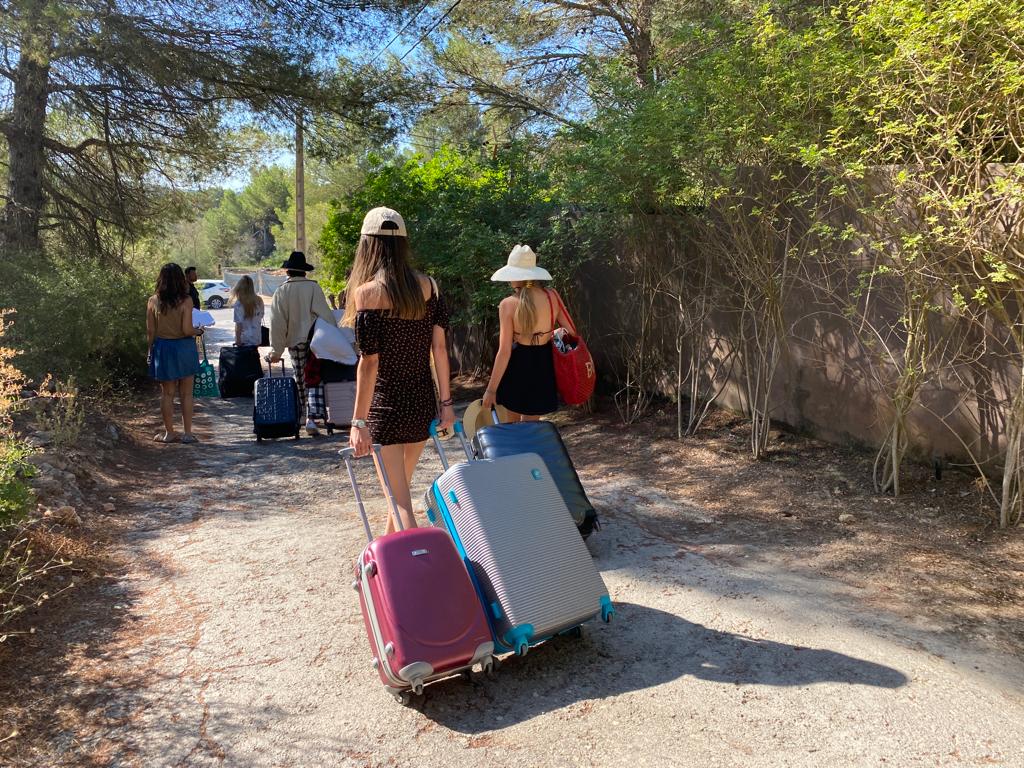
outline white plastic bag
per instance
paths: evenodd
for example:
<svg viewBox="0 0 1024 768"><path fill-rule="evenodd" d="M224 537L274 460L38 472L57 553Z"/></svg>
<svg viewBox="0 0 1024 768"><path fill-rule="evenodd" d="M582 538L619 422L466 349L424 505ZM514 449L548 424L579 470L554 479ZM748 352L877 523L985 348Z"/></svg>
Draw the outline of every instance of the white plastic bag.
<svg viewBox="0 0 1024 768"><path fill-rule="evenodd" d="M314 333L309 347L317 357L324 360L329 360L348 365L355 365L358 361L358 356L355 350L353 329L345 328L340 328L321 318L317 318L314 325Z"/></svg>

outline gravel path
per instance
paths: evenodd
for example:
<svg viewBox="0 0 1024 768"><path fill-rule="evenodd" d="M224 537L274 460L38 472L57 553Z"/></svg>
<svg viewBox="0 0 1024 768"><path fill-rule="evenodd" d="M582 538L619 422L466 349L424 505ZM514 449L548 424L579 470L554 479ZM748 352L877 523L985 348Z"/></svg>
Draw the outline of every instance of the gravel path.
<svg viewBox="0 0 1024 768"><path fill-rule="evenodd" d="M140 524L127 543L136 566L122 583L131 620L109 657L137 682L112 693L109 706L112 728L90 747L107 765L176 766L626 766L1023 765L1024 669L1018 660L990 656L971 658L905 626L859 612L842 588L831 582L798 577L760 557L749 567L724 567L657 533L635 496L645 489L642 478L583 475L606 526L592 537L589 545L618 607L613 624L588 624L583 640L562 638L504 663L497 681L451 680L432 686L420 710L402 708L384 693L374 673L349 570L364 540L337 457L340 437L258 444L251 437L250 404L240 401L207 402L199 422L200 446L169 446L161 473L177 486L165 492L147 488L135 512ZM416 477L418 491L441 469L429 452ZM379 527L383 512L367 471L363 474ZM678 514L700 515L700 508L682 508Z"/></svg>

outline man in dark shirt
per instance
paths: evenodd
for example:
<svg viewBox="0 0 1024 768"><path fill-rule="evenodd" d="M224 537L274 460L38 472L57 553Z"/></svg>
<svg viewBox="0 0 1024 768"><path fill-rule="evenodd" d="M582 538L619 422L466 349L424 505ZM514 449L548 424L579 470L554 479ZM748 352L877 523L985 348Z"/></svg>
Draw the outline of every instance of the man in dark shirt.
<svg viewBox="0 0 1024 768"><path fill-rule="evenodd" d="M190 266L185 270L185 274L188 284L188 289L195 309L201 309L201 302L199 294L195 286L197 279L197 268L194 266Z"/></svg>

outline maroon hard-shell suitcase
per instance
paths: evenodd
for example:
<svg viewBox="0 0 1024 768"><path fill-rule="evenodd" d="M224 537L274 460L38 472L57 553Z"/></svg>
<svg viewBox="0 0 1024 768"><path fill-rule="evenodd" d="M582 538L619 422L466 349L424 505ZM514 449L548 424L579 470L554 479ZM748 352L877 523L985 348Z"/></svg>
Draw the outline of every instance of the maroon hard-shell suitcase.
<svg viewBox="0 0 1024 768"><path fill-rule="evenodd" d="M341 451L369 542L356 561L356 579L353 586L359 594L362 612L373 656L372 661L383 683L400 702L409 704L411 694L421 694L426 683L480 666L481 670L490 673L494 667L494 648L487 619L465 566L450 536L440 528L404 529L374 540L354 472L352 448ZM374 452L393 506L393 495L380 459L380 446L374 444Z"/></svg>

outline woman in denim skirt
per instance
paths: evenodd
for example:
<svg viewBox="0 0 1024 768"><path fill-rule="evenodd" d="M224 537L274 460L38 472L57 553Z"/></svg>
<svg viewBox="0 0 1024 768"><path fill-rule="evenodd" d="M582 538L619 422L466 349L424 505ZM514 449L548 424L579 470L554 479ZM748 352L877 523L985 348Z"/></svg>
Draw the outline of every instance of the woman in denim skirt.
<svg viewBox="0 0 1024 768"><path fill-rule="evenodd" d="M204 331L192 325L192 302L183 270L178 264L168 263L161 268L157 281L155 294L149 298L147 306L147 335L149 346L149 374L161 385L161 414L165 430L154 437L157 442L169 443L179 440L174 428L174 397L177 390L181 403L183 430L181 443L197 443L192 431L194 377L200 368L195 338Z"/></svg>

